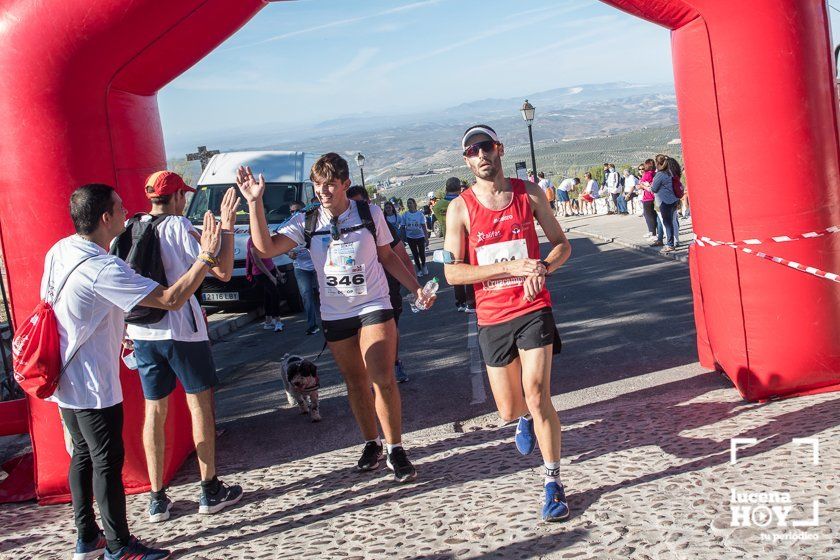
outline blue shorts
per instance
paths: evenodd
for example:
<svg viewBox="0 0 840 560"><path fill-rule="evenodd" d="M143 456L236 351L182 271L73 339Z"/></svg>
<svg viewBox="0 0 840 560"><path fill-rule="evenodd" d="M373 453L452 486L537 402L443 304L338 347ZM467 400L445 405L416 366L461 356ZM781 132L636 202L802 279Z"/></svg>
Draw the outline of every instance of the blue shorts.
<svg viewBox="0 0 840 560"><path fill-rule="evenodd" d="M187 342L168 340L134 340L134 351L143 392L146 400L159 400L168 396L175 388L177 378L181 383L186 393L195 394L216 386L218 381L209 341Z"/></svg>
<svg viewBox="0 0 840 560"><path fill-rule="evenodd" d="M560 202L567 202L571 200L567 191L563 191L558 189L557 192L557 200Z"/></svg>

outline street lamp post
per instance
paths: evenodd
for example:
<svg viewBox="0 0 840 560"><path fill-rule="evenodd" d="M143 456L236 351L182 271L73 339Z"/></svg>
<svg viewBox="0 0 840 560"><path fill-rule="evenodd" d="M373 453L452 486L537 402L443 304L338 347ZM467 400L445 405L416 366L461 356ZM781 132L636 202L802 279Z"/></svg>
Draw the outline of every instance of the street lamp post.
<svg viewBox="0 0 840 560"><path fill-rule="evenodd" d="M532 130L532 124L535 114L535 107L530 104L526 98L521 110L523 118L526 122L528 127L531 155L532 163L532 171L535 178L537 174L534 145Z"/></svg>
<svg viewBox="0 0 840 560"><path fill-rule="evenodd" d="M365 157L358 151L355 157L356 162L360 169L362 184L363 188L366 188L363 169L365 161Z"/></svg>

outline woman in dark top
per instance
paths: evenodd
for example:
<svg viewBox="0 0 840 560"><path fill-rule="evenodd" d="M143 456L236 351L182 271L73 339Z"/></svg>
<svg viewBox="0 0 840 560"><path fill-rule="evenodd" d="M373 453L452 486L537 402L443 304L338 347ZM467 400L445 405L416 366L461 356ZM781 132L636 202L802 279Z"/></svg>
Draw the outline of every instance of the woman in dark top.
<svg viewBox="0 0 840 560"><path fill-rule="evenodd" d="M659 209L666 236L662 253L668 253L674 251L675 247L674 226L674 216L679 200L674 193L673 184L674 179L678 181L681 175L681 169L678 163L672 158L663 154L659 154L654 157L656 172L651 189L659 205Z"/></svg>

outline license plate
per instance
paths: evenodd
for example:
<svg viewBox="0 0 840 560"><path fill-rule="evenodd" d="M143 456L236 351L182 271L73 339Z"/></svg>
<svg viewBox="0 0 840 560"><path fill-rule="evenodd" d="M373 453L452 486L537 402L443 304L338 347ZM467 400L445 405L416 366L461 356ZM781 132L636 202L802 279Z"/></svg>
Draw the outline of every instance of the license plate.
<svg viewBox="0 0 840 560"><path fill-rule="evenodd" d="M212 293L202 293L204 302L213 301L239 301L239 292L226 292Z"/></svg>

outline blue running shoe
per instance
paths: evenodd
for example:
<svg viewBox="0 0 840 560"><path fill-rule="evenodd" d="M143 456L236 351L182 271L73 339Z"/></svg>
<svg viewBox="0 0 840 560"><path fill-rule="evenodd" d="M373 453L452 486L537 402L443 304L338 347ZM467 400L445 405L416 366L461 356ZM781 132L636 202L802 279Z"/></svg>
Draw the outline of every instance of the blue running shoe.
<svg viewBox="0 0 840 560"><path fill-rule="evenodd" d="M520 454L527 455L534 451L536 444L536 439L534 429L534 424L533 419L526 419L524 416L519 418L518 424L516 429L515 438L516 447Z"/></svg>
<svg viewBox="0 0 840 560"><path fill-rule="evenodd" d="M553 522L566 520L569 516L569 510L565 496L564 487L555 482L551 482L545 485L545 500L542 512L543 521Z"/></svg>
<svg viewBox="0 0 840 560"><path fill-rule="evenodd" d="M238 503L241 499L243 495L243 489L238 485L227 486L224 482L219 481L219 488L215 495L203 490L200 497L199 504L199 514L214 514L231 505Z"/></svg>
<svg viewBox="0 0 840 560"><path fill-rule="evenodd" d="M165 521L170 518L170 511L172 506L172 502L166 495L161 499L157 499L151 498L149 509L149 521L153 523Z"/></svg>
<svg viewBox="0 0 840 560"><path fill-rule="evenodd" d="M144 545L134 537L131 537L129 544L123 547L113 554L105 549L105 560L165 560L170 558L171 554L169 550L156 549L148 547Z"/></svg>
<svg viewBox="0 0 840 560"><path fill-rule="evenodd" d="M107 543L102 531L100 531L97 537L88 542L77 539L75 550L73 556L73 560L93 560L101 557L106 549Z"/></svg>

